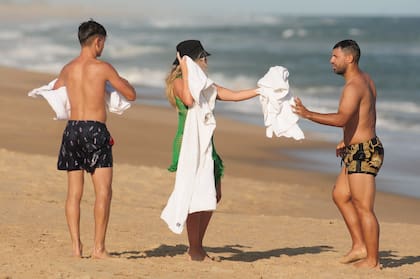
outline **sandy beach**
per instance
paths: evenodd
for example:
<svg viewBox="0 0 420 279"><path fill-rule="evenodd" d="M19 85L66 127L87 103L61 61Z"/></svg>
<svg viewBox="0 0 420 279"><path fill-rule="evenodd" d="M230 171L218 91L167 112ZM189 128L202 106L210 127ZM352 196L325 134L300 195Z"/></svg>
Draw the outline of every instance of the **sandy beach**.
<svg viewBox="0 0 420 279"><path fill-rule="evenodd" d="M27 97L27 92L50 81L52 75L0 67L0 118L0 220L0 278L253 278L420 278L420 200L378 192L376 199L376 213L381 225L380 254L382 269L378 271L362 270L338 263L339 258L349 250L351 243L345 225L330 197L335 175L286 167L288 162L298 159L290 157L290 151L315 148L325 150L325 154L335 161L333 145L311 137L301 142L280 138L267 139L263 127L249 125L218 117L215 138L216 145L225 162L226 172L223 182L223 198L210 224L204 245L210 255L220 257L221 262L189 262L186 257L187 241L185 232L181 235L173 234L159 217L173 187L174 175L166 170L171 158L171 145L177 123L176 112L170 109L136 104L121 116L109 113L107 125L116 142L114 149L114 175L112 208L107 237L107 248L114 257L108 260L93 260L89 258L92 245L94 195L90 178L86 176L85 192L82 203L81 235L84 246L84 259L75 259L70 256L70 240L64 214L64 203L66 195L66 173L56 171L56 158L65 121L53 121L53 113L45 100ZM283 154L280 150L287 150L289 155Z"/></svg>

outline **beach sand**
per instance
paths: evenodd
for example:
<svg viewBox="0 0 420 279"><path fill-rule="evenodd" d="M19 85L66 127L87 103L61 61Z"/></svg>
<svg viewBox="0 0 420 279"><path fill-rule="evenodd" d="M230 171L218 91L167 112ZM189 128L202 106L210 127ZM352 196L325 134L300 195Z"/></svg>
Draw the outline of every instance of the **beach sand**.
<svg viewBox="0 0 420 279"><path fill-rule="evenodd" d="M351 243L345 225L330 197L335 175L287 167L289 162L298 160L290 155L295 150L318 148L325 150L325 155L335 161L334 146L307 135L308 139L298 142L282 138L265 138L264 127L249 125L218 117L215 140L218 151L223 157L226 167L223 183L223 198L210 224L204 244L210 255L221 257L221 262L189 262L186 256L187 242L185 230L182 235L173 234L159 217L173 188L174 175L166 170L171 158L171 146L177 123L176 113L172 109L142 105L135 105L121 116L109 114L108 127L116 142L114 149L114 175L112 208L107 237L107 248L114 258L106 260L93 260L89 258L92 247L94 194L90 178L86 176L85 192L82 203L81 235L84 246L84 259L75 259L70 256L70 239L64 215L64 203L66 196L66 173L56 171L56 158L65 122L52 120L54 115L45 100L27 97L27 91L45 84L52 79L51 75L0 67L0 118L0 238L0 279L9 278L420 278L420 200L378 192L376 200L376 212L381 226L380 251L382 271L361 270L338 263L339 258L349 250Z"/></svg>

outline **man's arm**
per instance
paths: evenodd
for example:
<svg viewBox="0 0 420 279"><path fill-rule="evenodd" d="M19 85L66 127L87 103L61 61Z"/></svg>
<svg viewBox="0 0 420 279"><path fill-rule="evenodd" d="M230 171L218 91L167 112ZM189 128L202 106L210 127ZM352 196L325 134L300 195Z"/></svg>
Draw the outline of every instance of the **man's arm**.
<svg viewBox="0 0 420 279"><path fill-rule="evenodd" d="M293 108L293 112L297 114L302 117L317 123L330 126L342 127L346 126L346 125L351 118L357 111L359 107L360 103L360 99L359 94L357 88L351 85L347 85L343 90L342 98L341 98L338 110L336 113L320 113L308 110L302 103L302 102L297 96L295 99L295 105L291 107Z"/></svg>
<svg viewBox="0 0 420 279"><path fill-rule="evenodd" d="M53 90L55 90L61 87L65 86L64 80L64 76L66 71L66 65L61 71L58 76L57 80L54 85L53 88Z"/></svg>
<svg viewBox="0 0 420 279"><path fill-rule="evenodd" d="M133 86L125 79L119 76L119 75L112 65L108 63L104 62L104 65L106 74L106 78L116 90L118 92L122 94L127 100L132 101L136 100L136 92Z"/></svg>

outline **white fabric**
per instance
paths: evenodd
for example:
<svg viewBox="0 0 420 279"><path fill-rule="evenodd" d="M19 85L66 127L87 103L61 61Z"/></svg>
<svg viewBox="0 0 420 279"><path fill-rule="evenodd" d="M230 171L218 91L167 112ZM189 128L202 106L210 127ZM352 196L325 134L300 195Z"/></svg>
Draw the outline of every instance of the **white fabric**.
<svg viewBox="0 0 420 279"><path fill-rule="evenodd" d="M257 91L260 95L259 99L262 106L264 117L264 123L266 127L266 136L271 138L273 134L278 137L283 136L289 138L293 138L296 140L300 140L304 138L304 134L297 124L299 117L294 113L293 113L291 105L294 105L294 100L290 91L288 79L289 77L289 73L287 69L281 66L275 66L270 68L268 72L258 81L258 87Z"/></svg>
<svg viewBox="0 0 420 279"><path fill-rule="evenodd" d="M70 114L70 103L68 99L67 91L65 87L61 87L57 89L53 90L53 88L57 79L55 79L48 84L35 89L34 89L27 94L31 97L36 97L41 96L47 101L57 116L53 120L65 120L69 118ZM120 93L115 90L108 81L105 88L107 93L105 97L107 106L110 112L118 114L122 114L126 110L132 106Z"/></svg>
<svg viewBox="0 0 420 279"><path fill-rule="evenodd" d="M214 170L214 162L212 156L212 137L216 124L213 111L217 94L217 90L213 83L196 63L187 56L188 77L188 81L191 93L195 103L188 110L185 122L184 130L179 157L174 189L168 200L166 207L162 211L161 218L167 223L169 228L175 233L181 234L188 215L190 213L202 211L211 211L216 209L216 194L213 168Z"/></svg>

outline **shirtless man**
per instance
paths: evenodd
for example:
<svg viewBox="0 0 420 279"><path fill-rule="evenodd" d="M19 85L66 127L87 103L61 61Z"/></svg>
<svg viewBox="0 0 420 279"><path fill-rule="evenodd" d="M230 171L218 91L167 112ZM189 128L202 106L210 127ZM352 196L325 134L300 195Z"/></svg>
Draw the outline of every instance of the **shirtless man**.
<svg viewBox="0 0 420 279"><path fill-rule="evenodd" d="M94 208L95 228L92 258L107 258L108 254L105 247L105 237L109 218L112 193L112 166L113 162L112 151L113 140L105 125L106 119L105 85L107 81L128 100L132 101L136 99L135 89L130 85L128 81L120 77L116 70L108 63L97 59L103 51L106 38L106 31L104 27L92 20L80 24L78 34L81 50L80 55L63 67L55 84L54 90L65 85L71 108L69 120L64 131L57 166L59 170L66 170L68 178L68 189L65 210L72 243L73 256L82 257L82 244L80 238L80 204L83 192L84 178L85 171L91 174L96 198Z"/></svg>
<svg viewBox="0 0 420 279"><path fill-rule="evenodd" d="M354 266L375 268L379 267L378 247L379 243L379 225L374 212L374 202L376 189L375 178L383 162L384 149L375 131L376 121L376 89L374 83L367 73L362 72L359 68L358 63L360 56L360 48L354 40L344 40L336 44L333 48L330 62L335 73L344 76L345 82L337 113L319 113L308 110L302 103L300 99L296 98L296 104L293 109L295 113L304 118L325 125L343 127L343 141L338 144L335 154L342 157L344 165L337 179L332 193L334 201L341 213L349 230L352 240L352 249L339 261L343 263L356 262Z"/></svg>

